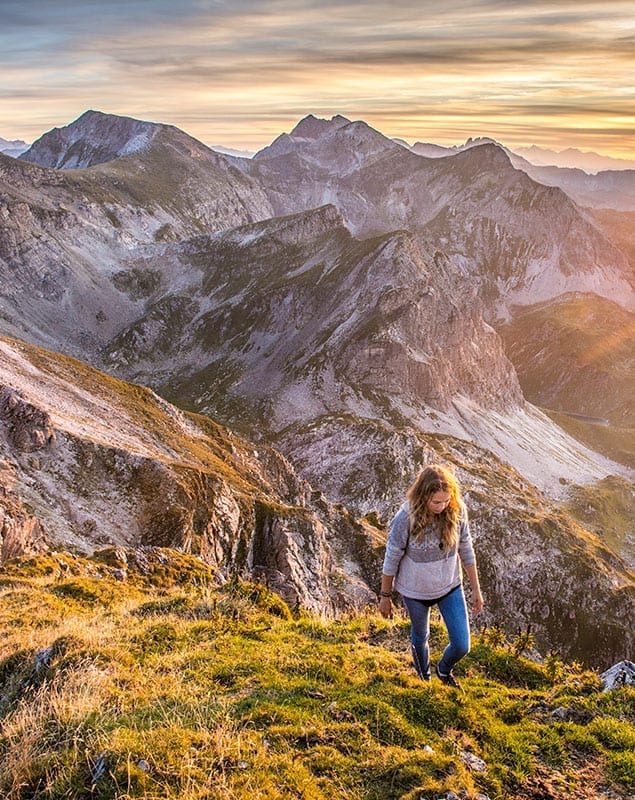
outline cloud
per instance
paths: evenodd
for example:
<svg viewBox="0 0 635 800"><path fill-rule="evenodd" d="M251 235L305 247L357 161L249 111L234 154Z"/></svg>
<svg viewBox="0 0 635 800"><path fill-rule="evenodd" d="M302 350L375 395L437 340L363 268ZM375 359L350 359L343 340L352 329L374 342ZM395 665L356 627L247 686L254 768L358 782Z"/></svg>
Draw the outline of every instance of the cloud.
<svg viewBox="0 0 635 800"><path fill-rule="evenodd" d="M600 129L625 131L621 149L633 147L633 136L629 132L635 100L631 82L635 57L635 17L630 0L587 1L583 0L460 0L405 2L312 0L183 0L177 7L165 0L33 0L29 3L3 0L0 40L0 93L12 130L0 130L0 135L24 135L50 113L50 124L60 125L90 107L138 116L191 125L190 133L206 140L256 147L309 112L355 114L392 135L406 135L399 125L425 127L445 120L447 137L474 124L488 123L490 130L509 131L515 117L519 136L531 122L557 136L600 138ZM33 100L39 98L36 119Z"/></svg>

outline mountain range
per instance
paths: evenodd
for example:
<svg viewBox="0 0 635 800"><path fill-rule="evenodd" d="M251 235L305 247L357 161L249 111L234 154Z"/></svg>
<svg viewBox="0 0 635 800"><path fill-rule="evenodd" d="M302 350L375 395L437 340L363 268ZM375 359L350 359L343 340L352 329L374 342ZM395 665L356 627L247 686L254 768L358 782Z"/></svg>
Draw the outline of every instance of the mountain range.
<svg viewBox="0 0 635 800"><path fill-rule="evenodd" d="M567 433L547 412L587 415L633 435L618 376L627 374L629 353L616 350L620 331L629 331L633 309L633 270L628 236L616 218L591 212L559 188L545 185L514 166L508 154L494 143L483 143L437 159L417 154L359 121L305 119L250 160L217 153L174 127L86 111L77 121L42 137L18 160L0 155L0 330L6 359L4 404L23 409L23 416L54 420L55 398L73 395L78 402L64 420L37 427L36 441L64 443L65 475L36 465L22 474L11 460L18 445L7 427L5 463L14 488L11 502L28 521L11 541L40 540L88 550L102 540L170 543L199 552L227 568L251 569L262 560L269 579L291 598L321 610L366 601L377 577L382 528L402 498L406 485L421 465L442 457L458 467L480 530L484 582L492 598L491 621L535 624L543 645L555 644L578 654L592 635L571 608L608 621L593 656L600 648L616 653L630 635L621 621L632 616L634 589L628 549L577 522L553 501L572 501L582 483L591 488L610 475L628 481L631 475L624 451ZM85 460L86 440L95 440L94 421L68 438L68 420L89 420L81 401L91 384L90 419L122 420L120 399L95 412L95 399L115 380L66 359L70 355L122 379L150 387L136 405L135 432L118 441L118 421L100 444L112 455ZM574 302L598 303L615 334L607 349L616 371L606 378L596 358L581 385L571 358L582 359L607 337L597 318ZM241 503L218 488L217 476L235 468L231 447L218 445L209 430L243 452L268 452L264 466L258 456L241 457L245 472L234 479L251 511L230 511ZM575 335L563 324L562 341L554 337L550 316L559 322L589 314L578 356L571 355L564 345ZM190 431L187 445L165 445L168 428L153 421L159 412ZM76 490L77 476L104 462L86 489ZM54 513L34 497L65 498ZM281 517L262 510L287 503L304 511L284 511ZM94 527L82 532L86 506L94 505ZM212 449L218 455L212 465L201 450Z"/></svg>
<svg viewBox="0 0 635 800"><path fill-rule="evenodd" d="M635 160L619 159L600 155L590 151L582 151L576 148L569 148L558 151L551 150L534 145L527 147L520 147L509 148L489 137L469 137L464 144L449 146L420 142L409 145L405 140L397 138L393 140L421 155L432 157L444 157L484 143L492 143L504 149L512 159L516 158L519 164L526 162L534 166L549 166L567 169L580 169L591 175L602 171L630 170L635 169Z"/></svg>
<svg viewBox="0 0 635 800"><path fill-rule="evenodd" d="M559 153L535 147L511 149L488 137L469 138L464 144L450 147L418 142L412 145L400 139L393 140L416 154L431 158L444 158L486 144L492 144L503 150L508 156L512 165L540 183L561 188L574 200L584 206L621 211L635 211L635 162L601 157L594 153L584 153L570 148Z"/></svg>
<svg viewBox="0 0 635 800"><path fill-rule="evenodd" d="M0 153L16 158L29 148L29 144L21 140L7 140L0 137Z"/></svg>

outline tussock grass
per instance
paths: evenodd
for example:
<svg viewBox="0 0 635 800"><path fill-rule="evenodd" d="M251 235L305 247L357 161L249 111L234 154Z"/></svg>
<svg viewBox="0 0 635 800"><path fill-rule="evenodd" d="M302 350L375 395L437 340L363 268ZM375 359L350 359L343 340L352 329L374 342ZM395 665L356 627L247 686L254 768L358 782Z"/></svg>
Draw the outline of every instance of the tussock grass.
<svg viewBox="0 0 635 800"><path fill-rule="evenodd" d="M191 579L184 582L169 551L160 551L161 575L131 573L126 581L113 581L102 557L92 560L59 556L73 567L60 573L48 561L13 562L3 576L12 580L5 584L0 607L0 796L8 800L150 798L189 800L202 798L429 799L451 789L468 798L482 791L493 799L531 797L522 790L537 774L567 786L567 793L553 797L575 796L576 764L589 763L606 783L623 793L633 784L635 693L629 689L600 693L598 676L554 659L539 664L514 654L514 645L489 631L457 669L465 687L463 695L434 681L422 684L409 663L408 627L403 618L388 621L371 614L329 620L294 612L265 588L242 580L221 586L199 580L193 565L174 554ZM471 772L463 755L469 751L487 763L486 773ZM438 657L443 641L439 624L432 625L433 656ZM554 717L555 708L566 708L568 718Z"/></svg>

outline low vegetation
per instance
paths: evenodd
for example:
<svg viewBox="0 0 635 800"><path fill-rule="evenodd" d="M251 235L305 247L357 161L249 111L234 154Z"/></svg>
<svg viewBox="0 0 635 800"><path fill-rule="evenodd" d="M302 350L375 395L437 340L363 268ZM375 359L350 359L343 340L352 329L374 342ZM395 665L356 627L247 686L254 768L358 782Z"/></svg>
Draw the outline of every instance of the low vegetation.
<svg viewBox="0 0 635 800"><path fill-rule="evenodd" d="M372 613L327 620L290 609L264 586L235 580L219 586L209 568L194 558L170 550L151 549L127 554L111 549L89 560L66 554L49 554L7 564L0 576L0 796L9 800L80 798L172 798L181 800L250 798L435 799L454 791L461 798L586 798L590 787L604 787L620 798L635 790L635 690L626 687L603 694L598 676L552 654L540 663L523 655L533 646L530 636L509 642L499 630L483 631L459 670L464 694L435 682L421 683L409 664L407 623L402 616L388 622ZM432 651L437 658L442 644L441 625L433 625Z"/></svg>

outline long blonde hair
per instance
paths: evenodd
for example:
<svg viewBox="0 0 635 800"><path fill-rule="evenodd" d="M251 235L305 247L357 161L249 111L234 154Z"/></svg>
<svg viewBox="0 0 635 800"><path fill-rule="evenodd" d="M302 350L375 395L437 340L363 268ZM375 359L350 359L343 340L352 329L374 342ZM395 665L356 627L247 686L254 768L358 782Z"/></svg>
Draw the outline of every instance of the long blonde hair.
<svg viewBox="0 0 635 800"><path fill-rule="evenodd" d="M440 465L432 464L422 469L408 489L406 494L409 504L410 536L416 540L422 538L425 527L434 519L439 520L441 529L439 545L448 550L457 545L459 521L461 512L461 494L458 482L450 468ZM441 513L435 514L429 511L428 502L432 496L439 491L449 492L450 496L449 503Z"/></svg>

